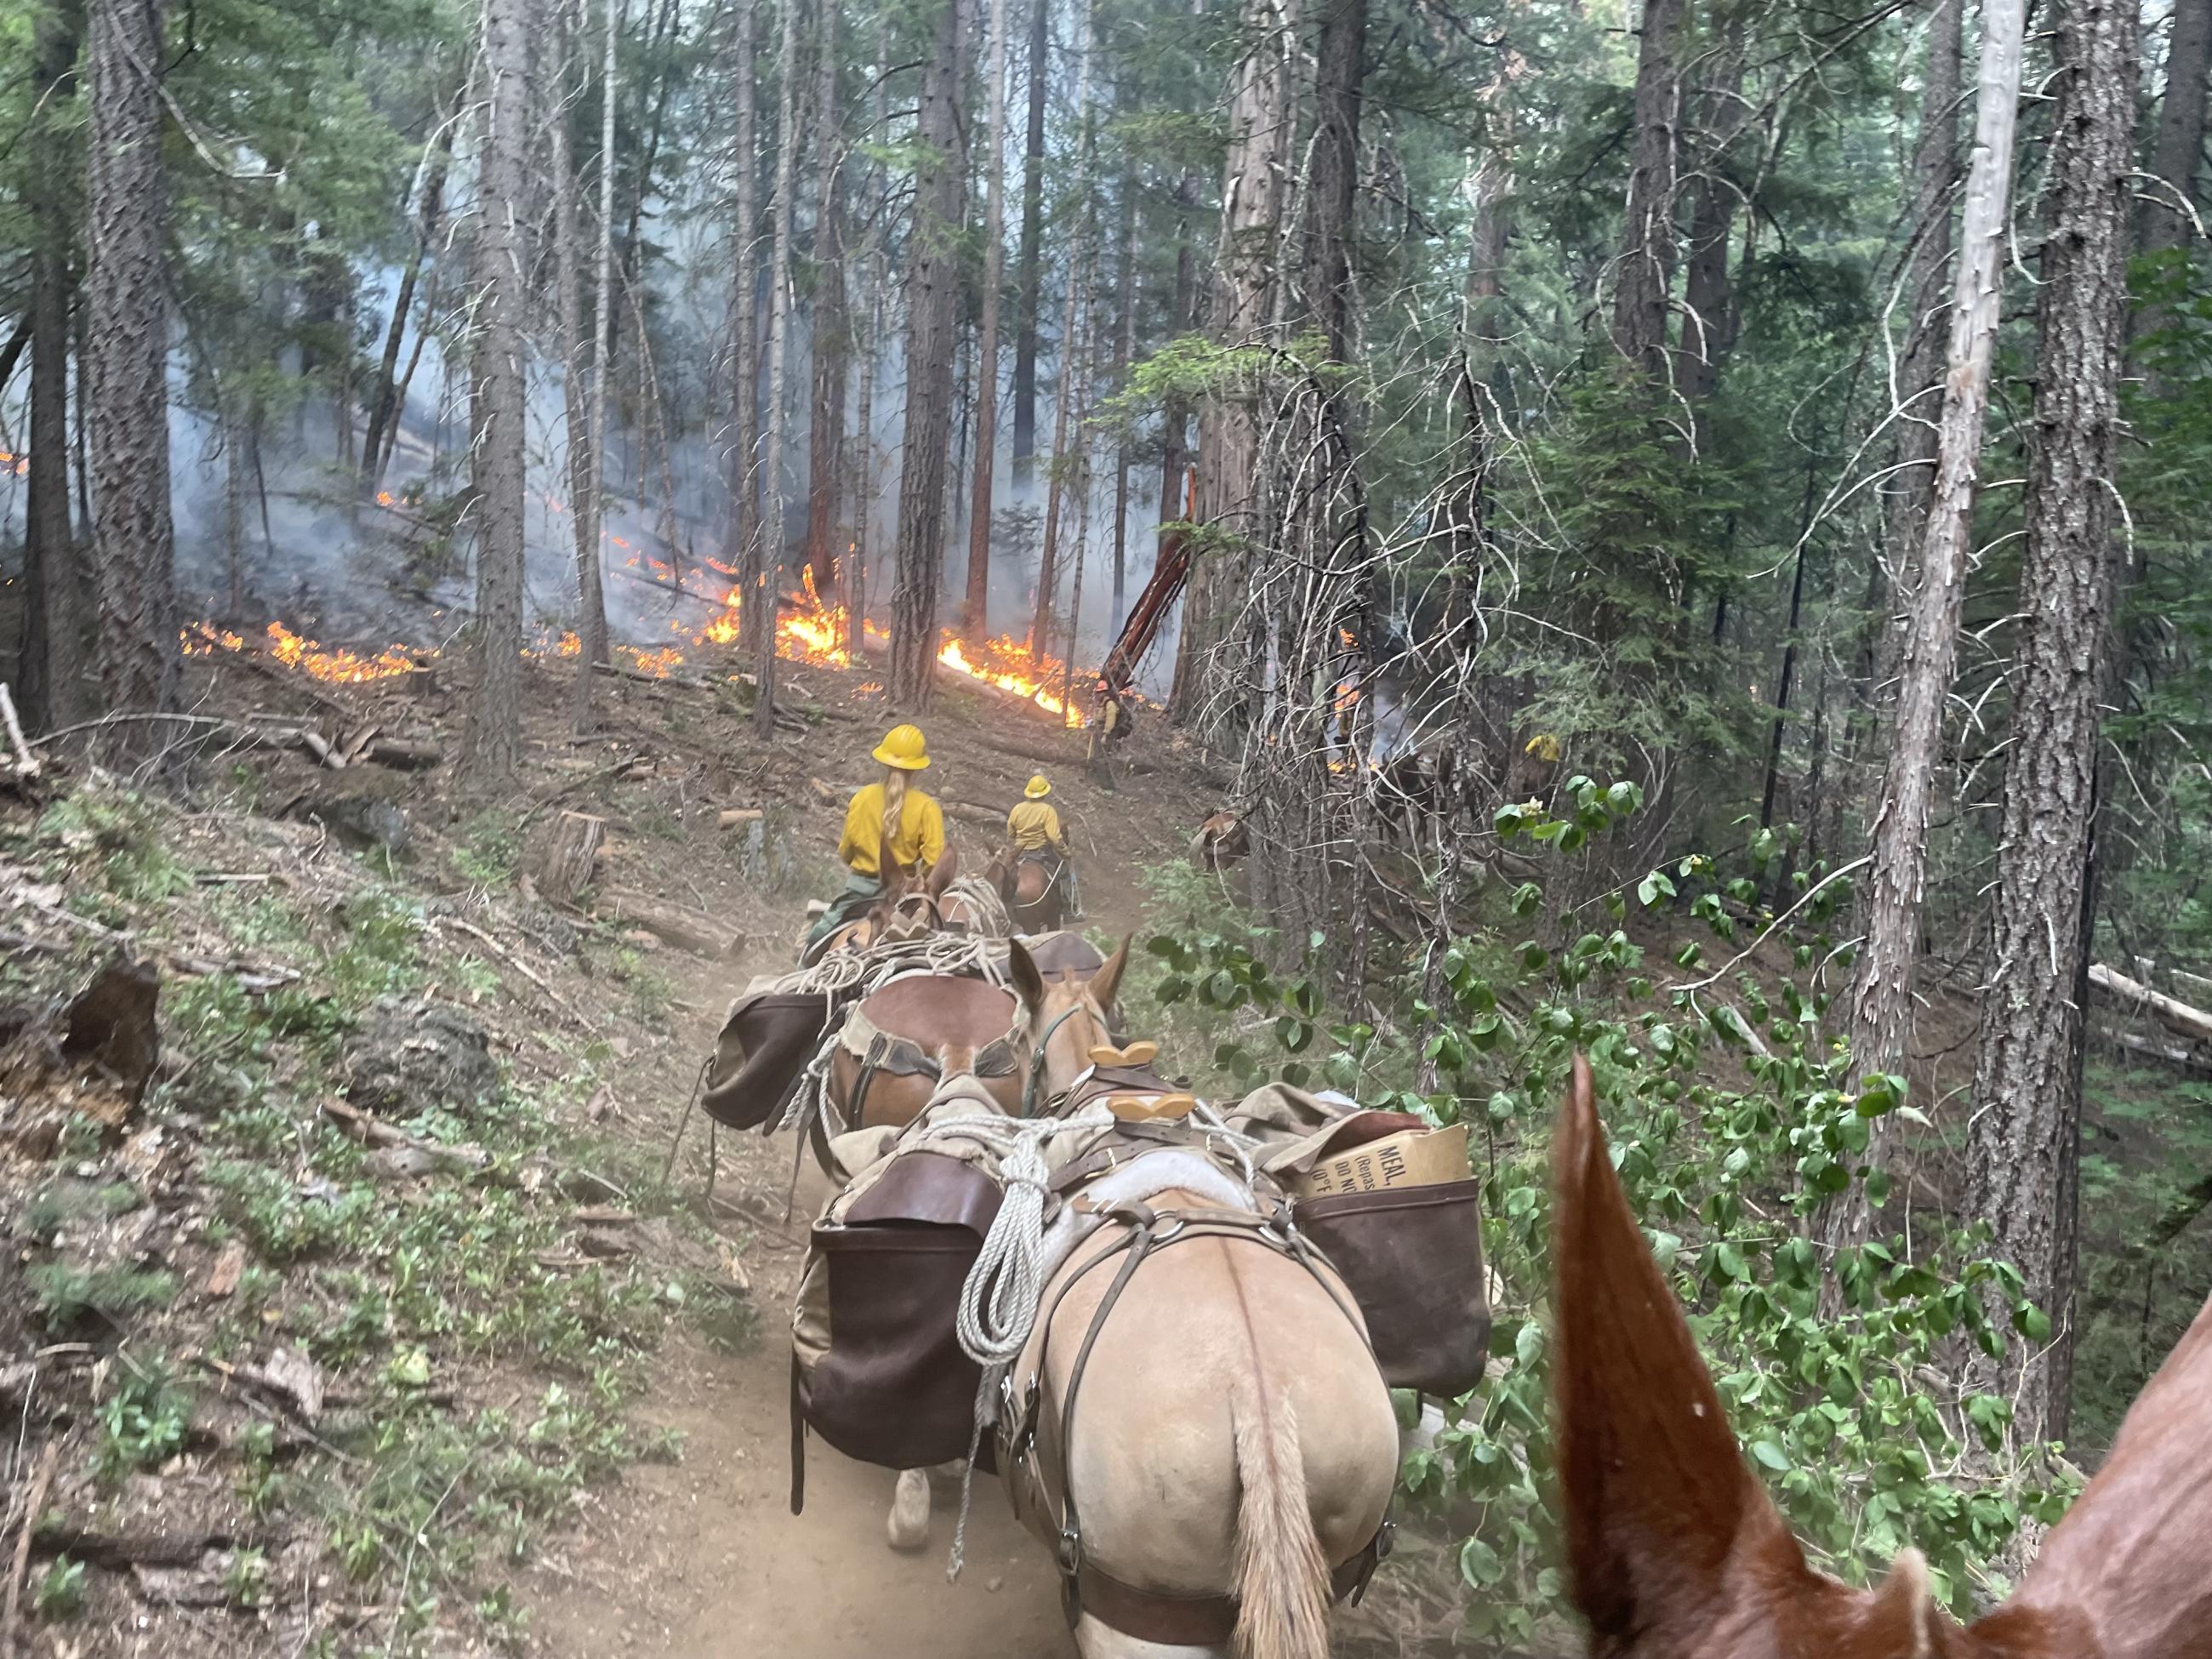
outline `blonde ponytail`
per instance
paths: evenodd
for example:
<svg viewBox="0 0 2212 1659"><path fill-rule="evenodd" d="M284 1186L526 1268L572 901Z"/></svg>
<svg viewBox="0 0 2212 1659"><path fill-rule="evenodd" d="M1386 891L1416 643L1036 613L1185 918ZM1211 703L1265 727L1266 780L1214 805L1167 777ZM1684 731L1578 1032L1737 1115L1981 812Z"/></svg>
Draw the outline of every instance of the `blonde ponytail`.
<svg viewBox="0 0 2212 1659"><path fill-rule="evenodd" d="M883 787L884 808L882 835L886 842L895 842L901 825L908 780L906 773L899 768L886 767Z"/></svg>

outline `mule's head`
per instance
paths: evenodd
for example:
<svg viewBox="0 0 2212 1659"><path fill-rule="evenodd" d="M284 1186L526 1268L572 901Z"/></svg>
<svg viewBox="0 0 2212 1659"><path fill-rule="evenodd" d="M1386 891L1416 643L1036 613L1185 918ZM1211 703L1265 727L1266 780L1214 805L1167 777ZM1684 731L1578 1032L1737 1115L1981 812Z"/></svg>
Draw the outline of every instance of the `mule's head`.
<svg viewBox="0 0 2212 1659"><path fill-rule="evenodd" d="M1010 943L1010 971L1013 989L1023 1007L1033 1054L1037 1044L1042 1044L1042 1072L1045 1089L1051 1094L1062 1093L1089 1065L1091 1048L1112 1043L1111 1017L1132 941L1126 936L1113 954L1087 979L1071 975L1049 981L1018 938Z"/></svg>
<svg viewBox="0 0 2212 1659"><path fill-rule="evenodd" d="M1652 1256L1613 1168L1582 1058L1554 1140L1554 1389L1559 1460L1574 1599L1590 1626L1592 1655L1611 1659L2212 1659L2212 1304L2208 1307L2132 1409L2105 1468L2057 1530L2012 1603L1965 1630L1935 1605L1920 1556L1908 1551L1878 1589L1856 1591L1814 1571L1741 1454L1685 1318Z"/></svg>
<svg viewBox="0 0 2212 1659"><path fill-rule="evenodd" d="M927 872L898 864L892 854L888 836L881 842L878 867L883 891L867 914L876 936L898 922L918 923L932 931L942 925L943 895L958 875L957 854L951 847Z"/></svg>

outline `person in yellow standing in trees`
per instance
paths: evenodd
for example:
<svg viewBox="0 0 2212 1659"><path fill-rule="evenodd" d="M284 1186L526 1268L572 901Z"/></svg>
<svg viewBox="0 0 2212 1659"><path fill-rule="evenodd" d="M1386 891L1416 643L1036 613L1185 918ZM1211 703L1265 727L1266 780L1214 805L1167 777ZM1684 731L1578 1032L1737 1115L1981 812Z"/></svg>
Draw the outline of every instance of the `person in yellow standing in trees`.
<svg viewBox="0 0 2212 1659"><path fill-rule="evenodd" d="M1039 774L1030 780L1024 790L1024 799L1009 811L1006 831L1014 853L1013 863L1032 860L1052 866L1051 879L1065 882L1068 911L1079 916L1082 914L1072 860L1072 850L1058 813L1049 799L1052 787L1045 777Z"/></svg>
<svg viewBox="0 0 2212 1659"><path fill-rule="evenodd" d="M891 730L872 753L884 769L881 779L858 790L850 799L837 851L848 872L846 886L818 919L806 939L809 948L846 921L867 910L884 892L884 872L879 866L884 846L900 867L924 873L944 858L945 843L943 814L938 802L909 780L931 764L923 732L909 723Z"/></svg>

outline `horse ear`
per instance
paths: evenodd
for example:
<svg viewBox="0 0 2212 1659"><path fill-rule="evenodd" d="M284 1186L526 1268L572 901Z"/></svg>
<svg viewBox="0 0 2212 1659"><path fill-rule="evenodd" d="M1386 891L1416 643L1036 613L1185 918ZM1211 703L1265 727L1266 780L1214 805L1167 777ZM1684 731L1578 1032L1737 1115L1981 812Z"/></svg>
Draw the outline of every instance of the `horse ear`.
<svg viewBox="0 0 2212 1659"><path fill-rule="evenodd" d="M1120 945L1089 982L1089 993L1101 1011L1110 1012L1116 1002L1120 982L1126 970L1133 935L1125 935Z"/></svg>
<svg viewBox="0 0 2212 1659"><path fill-rule="evenodd" d="M927 881L927 889L933 899L940 898L959 872L957 850L948 847L944 854L932 870Z"/></svg>
<svg viewBox="0 0 2212 1659"><path fill-rule="evenodd" d="M2010 1644L2016 1632L2080 1624L2100 1632L2110 1655L2200 1659L2212 1651L2212 1590L2206 1589L2208 1540L2212 1539L2212 1436L2205 1432L2212 1400L2212 1300L2209 1302L2130 1407L2103 1466L2049 1537L2012 1601L1970 1628L1982 1651L1995 1655L2026 1650ZM2084 1640L2073 1651L2098 1651Z"/></svg>
<svg viewBox="0 0 2212 1659"><path fill-rule="evenodd" d="M1012 988L1024 1010L1033 1018L1042 1006L1046 994L1044 978L1034 958L1020 939L1017 938L1009 940L1009 965Z"/></svg>
<svg viewBox="0 0 2212 1659"><path fill-rule="evenodd" d="M1728 1592L1748 1588L1728 1572L1730 1556L1747 1527L1765 1534L1784 1554L1773 1565L1808 1578L1796 1546L1744 1462L1686 1320L1652 1255L1614 1171L1596 1112L1589 1065L1579 1054L1553 1140L1554 1397L1558 1457L1574 1598L1602 1644L1653 1632L1680 1618L1716 1622L1728 1613ZM1681 1651L1695 1650L1699 1630L1674 1631Z"/></svg>

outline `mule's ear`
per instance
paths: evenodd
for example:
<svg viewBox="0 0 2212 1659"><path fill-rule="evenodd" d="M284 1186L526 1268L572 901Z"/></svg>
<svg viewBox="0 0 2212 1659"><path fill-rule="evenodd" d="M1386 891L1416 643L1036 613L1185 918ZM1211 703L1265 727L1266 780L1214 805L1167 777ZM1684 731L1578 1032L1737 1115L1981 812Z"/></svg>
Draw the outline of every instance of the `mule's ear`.
<svg viewBox="0 0 2212 1659"><path fill-rule="evenodd" d="M948 846L944 854L932 870L927 881L927 890L933 899L940 898L958 873L957 851Z"/></svg>
<svg viewBox="0 0 2212 1659"><path fill-rule="evenodd" d="M1009 967L1012 988L1023 1008L1033 1018L1042 1006L1046 993L1044 978L1035 960L1021 940L1018 938L1009 940Z"/></svg>
<svg viewBox="0 0 2212 1659"><path fill-rule="evenodd" d="M1089 982L1089 993L1101 1012L1111 1012L1115 1006L1121 981L1126 970L1133 935L1125 935L1120 945Z"/></svg>
<svg viewBox="0 0 2212 1659"><path fill-rule="evenodd" d="M1743 1461L1687 1323L1654 1259L1614 1172L1596 1112L1588 1062L1579 1054L1553 1140L1553 1384L1559 1464L1574 1599L1600 1638L1625 1643L1701 1610L1705 1620L1723 1614L1729 1553L1747 1526L1758 1528L1793 1556L1796 1549ZM1681 1651L1696 1651L1697 1629L1675 1631Z"/></svg>
<svg viewBox="0 0 2212 1659"><path fill-rule="evenodd" d="M2069 1651L2106 1653L2120 1659L2205 1659L2212 1650L2212 1300L2209 1302L2130 1407L2102 1467L2049 1537L2010 1603L1971 1628L1991 1655L2018 1650L2004 1645L2014 1630L2084 1625L2102 1638L2102 1648L2078 1640Z"/></svg>

